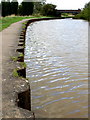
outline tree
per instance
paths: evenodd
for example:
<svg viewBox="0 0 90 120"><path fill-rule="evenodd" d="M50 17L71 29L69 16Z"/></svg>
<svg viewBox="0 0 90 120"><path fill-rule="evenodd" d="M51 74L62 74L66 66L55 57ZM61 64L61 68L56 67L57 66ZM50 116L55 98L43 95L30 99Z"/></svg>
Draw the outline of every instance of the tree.
<svg viewBox="0 0 90 120"><path fill-rule="evenodd" d="M87 12L87 15L86 16L89 21L90 21L90 2L86 4L84 10L86 14Z"/></svg>
<svg viewBox="0 0 90 120"><path fill-rule="evenodd" d="M18 8L18 4L17 0L13 0L11 3L10 0L4 1L6 0L2 0L1 4L2 8L2 15L3 17L13 14L17 15Z"/></svg>
<svg viewBox="0 0 90 120"><path fill-rule="evenodd" d="M2 16L4 17L10 15L11 15L11 7L10 0L4 1L6 0L2 0L1 2L2 10Z"/></svg>
<svg viewBox="0 0 90 120"><path fill-rule="evenodd" d="M2 11L2 16L5 17L6 16L6 12L5 7L6 6L5 3L7 1L3 0L1 1Z"/></svg>
<svg viewBox="0 0 90 120"><path fill-rule="evenodd" d="M0 18L2 15L2 6L0 2Z"/></svg>
<svg viewBox="0 0 90 120"><path fill-rule="evenodd" d="M7 0L6 4L6 8L7 14L5 15L11 15L11 5L10 0Z"/></svg>
<svg viewBox="0 0 90 120"><path fill-rule="evenodd" d="M22 5L19 5L18 12L19 15L22 15L23 13L22 9Z"/></svg>
<svg viewBox="0 0 90 120"><path fill-rule="evenodd" d="M55 10L56 6L57 5L49 4L45 4L42 9L42 14L48 16L55 16L56 14L56 8Z"/></svg>
<svg viewBox="0 0 90 120"><path fill-rule="evenodd" d="M0 2L0 18L2 15L2 4Z"/></svg>
<svg viewBox="0 0 90 120"><path fill-rule="evenodd" d="M39 2L34 2L34 5L33 14L41 14L43 5L45 5L46 0L43 0Z"/></svg>
<svg viewBox="0 0 90 120"><path fill-rule="evenodd" d="M32 3L34 2L27 2L23 1L19 7L19 14L21 15L25 15L23 16L28 15L32 15L33 11L34 4Z"/></svg>
<svg viewBox="0 0 90 120"><path fill-rule="evenodd" d="M80 14L76 15L75 18L85 19L86 20L90 21L90 2L88 3L87 3L83 9Z"/></svg>
<svg viewBox="0 0 90 120"><path fill-rule="evenodd" d="M41 13L42 7L43 6L41 2L34 2L34 6L33 13L36 14Z"/></svg>
<svg viewBox="0 0 90 120"><path fill-rule="evenodd" d="M16 0L12 0L11 5L11 14L13 14L17 15L18 13L18 1Z"/></svg>

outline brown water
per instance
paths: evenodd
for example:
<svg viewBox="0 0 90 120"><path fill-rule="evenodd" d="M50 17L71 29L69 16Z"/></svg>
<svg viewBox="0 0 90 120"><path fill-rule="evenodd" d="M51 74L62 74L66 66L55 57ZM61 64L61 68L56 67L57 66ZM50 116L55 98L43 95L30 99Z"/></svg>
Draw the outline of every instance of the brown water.
<svg viewBox="0 0 90 120"><path fill-rule="evenodd" d="M27 30L26 39L25 60L25 61L27 65L27 76L30 80L32 100L32 111L34 111L37 118L84 118L88 117L88 22L81 20L64 19L62 20L57 20L41 21L30 24L30 25Z"/></svg>

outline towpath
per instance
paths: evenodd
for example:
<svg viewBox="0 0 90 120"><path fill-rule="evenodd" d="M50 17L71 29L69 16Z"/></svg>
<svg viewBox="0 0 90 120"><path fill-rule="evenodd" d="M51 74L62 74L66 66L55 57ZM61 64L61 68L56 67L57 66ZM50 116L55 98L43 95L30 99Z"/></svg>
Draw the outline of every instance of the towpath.
<svg viewBox="0 0 90 120"><path fill-rule="evenodd" d="M15 97L17 91L16 90L15 85L17 82L17 86L19 84L17 80L15 83L15 79L12 76L13 67L14 65L15 67L14 62L11 61L11 57L15 55L17 53L15 52L18 45L18 37L19 37L22 26L22 23L28 20L29 19L25 19L25 20L20 21L11 25L7 28L5 29L1 32L0 33L0 71L1 69L0 76L0 97L1 95L0 100L0 110L2 110L2 117L5 118L25 118L30 117L30 114L32 117L32 113L28 112L30 111L26 111L23 109L19 108L14 104L16 104L15 101L16 98Z"/></svg>

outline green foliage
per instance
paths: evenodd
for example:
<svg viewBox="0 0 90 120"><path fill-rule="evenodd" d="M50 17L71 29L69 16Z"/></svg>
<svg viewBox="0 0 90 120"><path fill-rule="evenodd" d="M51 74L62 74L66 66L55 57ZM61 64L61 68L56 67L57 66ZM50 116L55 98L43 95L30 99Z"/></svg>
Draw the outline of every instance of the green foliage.
<svg viewBox="0 0 90 120"><path fill-rule="evenodd" d="M25 22L21 24L25 25L28 24L26 23L28 22Z"/></svg>
<svg viewBox="0 0 90 120"><path fill-rule="evenodd" d="M21 67L27 68L26 67L26 63L25 62L22 62L20 63Z"/></svg>
<svg viewBox="0 0 90 120"><path fill-rule="evenodd" d="M6 0L2 0L1 4L2 8L2 15L3 17L13 14L17 15L19 12L19 14L24 16L27 15L31 15L33 13L33 9L34 5L33 2L24 2L24 1L20 4L22 5L18 5L18 1L16 0L12 0L12 2L9 1L11 0L4 1ZM19 7L19 11L18 9Z"/></svg>
<svg viewBox="0 0 90 120"><path fill-rule="evenodd" d="M11 11L9 10L11 10L11 6L10 2L6 2L2 1L1 3L2 9L2 16L4 17L10 15L11 15Z"/></svg>
<svg viewBox="0 0 90 120"><path fill-rule="evenodd" d="M43 5L42 2L35 2L34 5L33 14L36 15L40 15L42 10Z"/></svg>
<svg viewBox="0 0 90 120"><path fill-rule="evenodd" d="M57 5L49 4L45 4L42 9L42 14L48 16L55 16L56 14L56 8L55 10L56 6Z"/></svg>
<svg viewBox="0 0 90 120"><path fill-rule="evenodd" d="M86 4L84 8L81 12L81 13L75 16L75 18L82 19L84 19L90 21L90 2Z"/></svg>
<svg viewBox="0 0 90 120"><path fill-rule="evenodd" d="M14 62L18 60L18 59L17 55L16 57L11 57L11 58Z"/></svg>
<svg viewBox="0 0 90 120"><path fill-rule="evenodd" d="M32 15L33 11L34 4L32 3L34 2L22 2L20 6L19 7L19 14L24 16L27 15Z"/></svg>
<svg viewBox="0 0 90 120"><path fill-rule="evenodd" d="M19 75L17 71L19 69L14 69L13 72L13 77L19 77Z"/></svg>
<svg viewBox="0 0 90 120"><path fill-rule="evenodd" d="M61 15L65 16L66 17L70 14L68 13L62 13Z"/></svg>
<svg viewBox="0 0 90 120"><path fill-rule="evenodd" d="M42 16L41 13L34 13L32 14L36 17L41 17Z"/></svg>
<svg viewBox="0 0 90 120"><path fill-rule="evenodd" d="M6 4L6 8L5 8L7 12L6 14L8 15L6 16L11 15L11 5L10 0L7 0Z"/></svg>
<svg viewBox="0 0 90 120"><path fill-rule="evenodd" d="M25 54L21 53L20 52L19 57L23 57L24 55Z"/></svg>
<svg viewBox="0 0 90 120"><path fill-rule="evenodd" d="M2 0L1 4L2 8L2 15L3 17L13 14L17 15L18 9L18 4L17 0L13 0L11 3L10 0L4 1L6 0Z"/></svg>
<svg viewBox="0 0 90 120"><path fill-rule="evenodd" d="M24 17L16 16L14 17L6 17L0 18L0 31L6 28L12 24L13 23L20 21L24 19L29 19L34 17Z"/></svg>
<svg viewBox="0 0 90 120"><path fill-rule="evenodd" d="M43 0L40 2L28 2L28 0L23 0L23 2L19 5L17 0L12 0L10 3L10 0L5 1L7 0L2 0L1 4L0 5L0 11L2 7L2 15L3 17L12 15L12 14L16 15L25 16L33 15L32 14L38 17L41 17L41 15L48 16L55 16L56 12L55 7L56 9L56 6L52 4L45 4L45 1L47 0Z"/></svg>
<svg viewBox="0 0 90 120"><path fill-rule="evenodd" d="M18 4L17 0L12 0L11 5L11 14L15 14L16 16L18 13Z"/></svg>
<svg viewBox="0 0 90 120"><path fill-rule="evenodd" d="M10 58L14 61L14 62L18 60L18 57L24 57L24 54L22 53L20 53L19 56L14 56ZM22 62L21 64L23 64Z"/></svg>
<svg viewBox="0 0 90 120"><path fill-rule="evenodd" d="M39 18L47 18L47 16L33 17L35 16L27 17L29 16L25 17L27 16L13 16L15 17L8 16L10 17L6 17L0 18L0 31L1 31L6 28L10 26L11 24L22 20L25 19Z"/></svg>
<svg viewBox="0 0 90 120"><path fill-rule="evenodd" d="M29 81L29 78L27 78L25 79Z"/></svg>
<svg viewBox="0 0 90 120"><path fill-rule="evenodd" d="M2 16L2 6L0 2L0 16Z"/></svg>
<svg viewBox="0 0 90 120"><path fill-rule="evenodd" d="M33 13L34 16L41 16L43 6L45 5L46 0L43 0L39 2L34 2L34 6Z"/></svg>

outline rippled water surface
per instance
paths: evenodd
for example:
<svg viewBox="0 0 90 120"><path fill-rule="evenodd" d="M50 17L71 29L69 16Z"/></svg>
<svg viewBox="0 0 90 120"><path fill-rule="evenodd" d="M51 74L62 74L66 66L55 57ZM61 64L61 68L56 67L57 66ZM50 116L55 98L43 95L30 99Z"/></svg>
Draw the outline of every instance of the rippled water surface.
<svg viewBox="0 0 90 120"><path fill-rule="evenodd" d="M88 22L81 20L64 19L62 20L57 20L41 21L30 24L30 25L27 30L26 37L25 59L25 61L27 65L27 76L30 80L32 100L32 109L35 113L36 117L41 118L79 118L83 118L88 116Z"/></svg>

